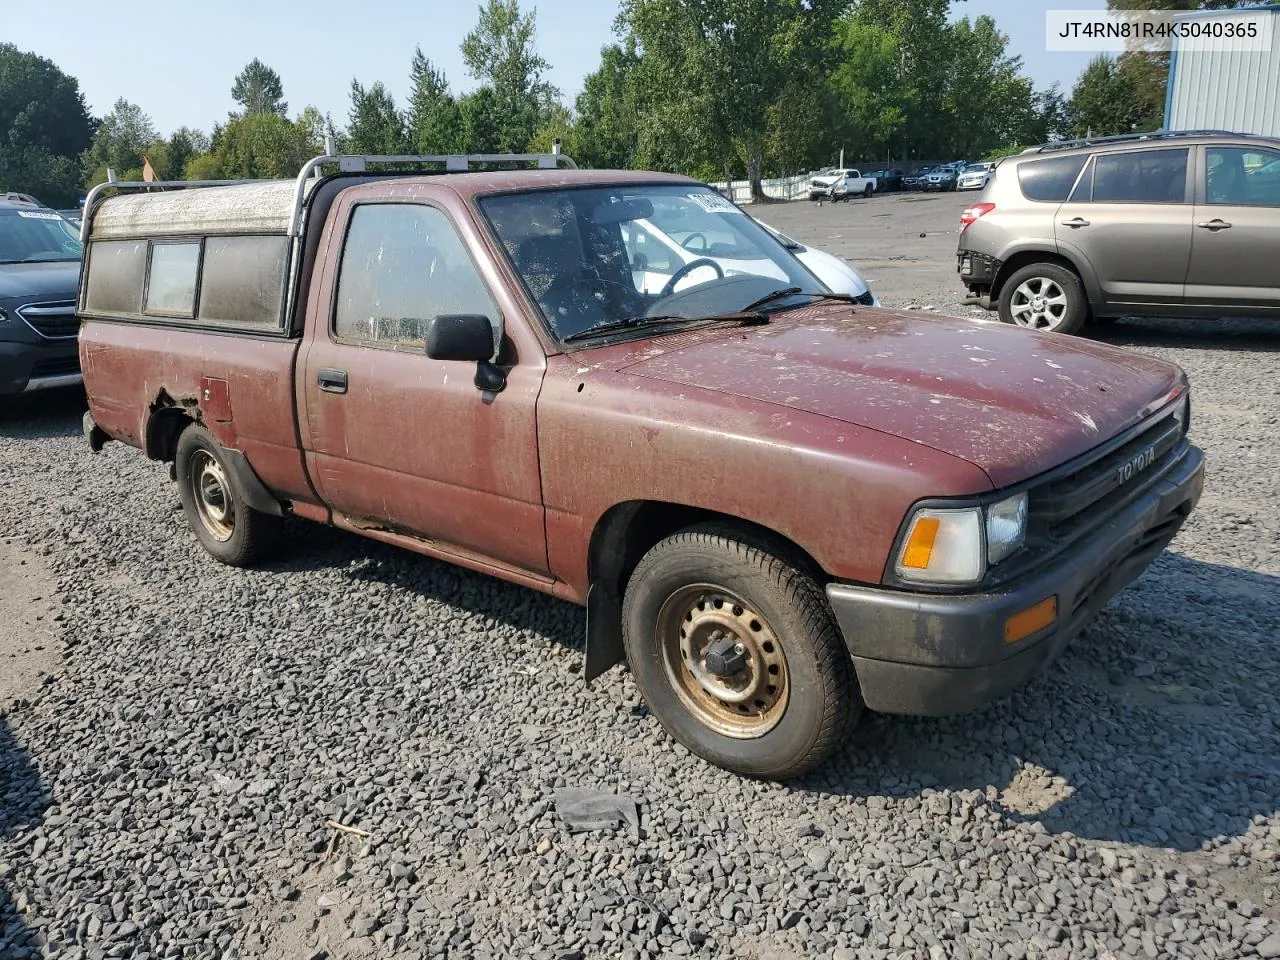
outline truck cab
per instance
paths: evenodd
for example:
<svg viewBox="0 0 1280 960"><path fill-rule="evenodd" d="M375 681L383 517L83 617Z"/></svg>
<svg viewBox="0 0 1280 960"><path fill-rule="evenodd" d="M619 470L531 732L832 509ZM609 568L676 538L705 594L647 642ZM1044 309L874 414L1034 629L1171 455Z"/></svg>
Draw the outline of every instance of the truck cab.
<svg viewBox="0 0 1280 960"><path fill-rule="evenodd" d="M123 441L170 468L196 540L218 561L249 566L279 547L283 517L317 521L537 589L585 607L587 680L625 659L653 712L672 736L709 761L749 776L788 779L817 765L864 709L924 715L965 711L1019 685L1048 663L1114 593L1140 573L1173 537L1201 495L1202 455L1187 440L1189 386L1180 370L1157 360L990 325L885 312L828 289L780 240L706 185L672 174L578 170L562 155L502 157L317 157L292 181L222 185L105 185L90 195L82 228L88 251L78 302L90 448ZM642 225L700 250L657 285L634 257Z"/></svg>

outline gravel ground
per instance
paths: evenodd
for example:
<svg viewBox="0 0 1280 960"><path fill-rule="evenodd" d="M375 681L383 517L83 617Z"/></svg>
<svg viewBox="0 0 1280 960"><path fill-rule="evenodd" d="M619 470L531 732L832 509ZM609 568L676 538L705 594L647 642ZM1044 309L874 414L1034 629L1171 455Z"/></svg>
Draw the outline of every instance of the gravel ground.
<svg viewBox="0 0 1280 960"><path fill-rule="evenodd" d="M1209 452L1206 498L1172 548L1027 689L973 715L936 721L870 716L827 767L789 786L749 782L711 768L665 738L622 668L586 690L581 682L581 612L530 592L313 525L294 524L279 562L258 571L227 570L204 556L187 530L164 468L117 444L92 457L79 436L77 397L39 397L0 407L0 560L42 572L48 590L30 594L29 618L57 625L60 656L32 668L9 611L0 658L28 679L11 686L0 727L0 957L656 957L1009 958L1280 957L1280 509L1277 505L1280 324L1123 322L1104 328L1105 338L1182 363L1195 385L1193 437ZM566 785L629 794L641 802L641 828L569 833L554 811L553 791ZM859 261L886 303L906 304L918 293L911 272L884 267L887 243ZM852 228L828 217L806 234L806 203L768 209L766 219L808 243ZM901 200L882 198L836 208L850 222ZM939 278L929 305L955 310Z"/></svg>

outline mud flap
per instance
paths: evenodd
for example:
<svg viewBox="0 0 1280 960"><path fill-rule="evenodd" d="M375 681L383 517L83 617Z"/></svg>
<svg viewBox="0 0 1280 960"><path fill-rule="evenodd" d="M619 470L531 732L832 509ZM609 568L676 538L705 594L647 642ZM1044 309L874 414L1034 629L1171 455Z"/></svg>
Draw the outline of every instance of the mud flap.
<svg viewBox="0 0 1280 960"><path fill-rule="evenodd" d="M621 626L621 600L600 583L592 583L588 589L587 602L584 679L589 683L625 658Z"/></svg>
<svg viewBox="0 0 1280 960"><path fill-rule="evenodd" d="M283 517L284 511L280 502L264 485L242 452L234 449L220 448L219 451L232 475L237 489L248 506L262 513Z"/></svg>

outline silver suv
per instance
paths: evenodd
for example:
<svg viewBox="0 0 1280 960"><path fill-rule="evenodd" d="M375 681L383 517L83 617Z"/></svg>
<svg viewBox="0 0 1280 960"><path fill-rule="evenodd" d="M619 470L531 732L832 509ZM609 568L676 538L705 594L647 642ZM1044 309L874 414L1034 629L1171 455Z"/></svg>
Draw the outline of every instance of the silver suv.
<svg viewBox="0 0 1280 960"><path fill-rule="evenodd" d="M1004 322L1066 333L1077 332L1088 319L1122 316L1280 315L1280 140L1218 131L1160 132L1038 146L997 164L982 195L961 216L957 270L971 294L965 302L996 310Z"/></svg>

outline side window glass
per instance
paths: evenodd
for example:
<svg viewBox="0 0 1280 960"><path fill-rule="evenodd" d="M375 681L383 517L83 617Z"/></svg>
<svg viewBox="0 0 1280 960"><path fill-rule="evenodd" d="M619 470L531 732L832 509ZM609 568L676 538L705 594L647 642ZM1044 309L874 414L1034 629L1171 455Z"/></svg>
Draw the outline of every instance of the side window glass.
<svg viewBox="0 0 1280 960"><path fill-rule="evenodd" d="M496 321L498 311L461 239L444 213L434 208L411 204L369 204L356 207L346 237L338 280L334 332L337 339L390 349L424 350L427 322L436 316L452 314L482 314Z"/></svg>
<svg viewBox="0 0 1280 960"><path fill-rule="evenodd" d="M150 252L150 265L144 309L144 313L187 318L195 317L195 297L201 250L200 242L172 243L153 243Z"/></svg>
<svg viewBox="0 0 1280 960"><path fill-rule="evenodd" d="M1280 153L1256 149L1229 147L1209 147L1206 152L1206 199L1209 204L1280 207Z"/></svg>
<svg viewBox="0 0 1280 960"><path fill-rule="evenodd" d="M1024 162L1018 166L1018 177L1023 194L1029 200L1047 202L1061 202L1067 199L1087 159L1086 154L1068 157L1060 157Z"/></svg>
<svg viewBox="0 0 1280 960"><path fill-rule="evenodd" d="M1098 155L1095 159L1093 201L1104 203L1186 203L1186 177L1188 162L1188 149L1167 149Z"/></svg>
<svg viewBox="0 0 1280 960"><path fill-rule="evenodd" d="M89 246L85 288L85 309L94 312L134 315L140 313L149 244L144 240L93 241Z"/></svg>

